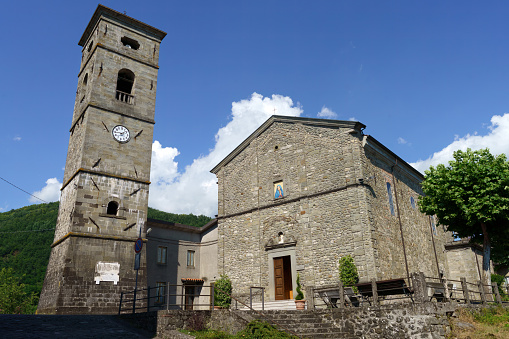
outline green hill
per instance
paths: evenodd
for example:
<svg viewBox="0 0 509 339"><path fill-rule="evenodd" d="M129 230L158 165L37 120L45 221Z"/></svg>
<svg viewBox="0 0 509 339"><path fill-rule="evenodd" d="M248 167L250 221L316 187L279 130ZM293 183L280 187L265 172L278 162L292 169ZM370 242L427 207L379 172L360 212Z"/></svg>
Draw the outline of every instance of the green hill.
<svg viewBox="0 0 509 339"><path fill-rule="evenodd" d="M25 291L29 294L33 292L38 296L42 288L44 277L50 254L58 212L59 202L33 205L6 212L0 213L0 268L13 269L15 275L25 286ZM195 226L202 226L212 219L202 215L200 216L168 213L154 209L148 208L148 218L156 219Z"/></svg>

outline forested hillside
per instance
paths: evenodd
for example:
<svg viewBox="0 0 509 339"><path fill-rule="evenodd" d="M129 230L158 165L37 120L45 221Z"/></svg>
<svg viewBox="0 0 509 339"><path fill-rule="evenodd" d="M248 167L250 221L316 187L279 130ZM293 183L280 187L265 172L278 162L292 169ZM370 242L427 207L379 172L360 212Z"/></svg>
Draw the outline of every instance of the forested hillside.
<svg viewBox="0 0 509 339"><path fill-rule="evenodd" d="M56 224L59 202L33 205L6 212L0 213L0 270L12 268L14 277L19 279L25 286L25 292L29 295L33 292L38 296L41 290L54 236L54 229ZM205 216L166 213L149 207L148 218L156 219L195 226L202 226L212 219Z"/></svg>

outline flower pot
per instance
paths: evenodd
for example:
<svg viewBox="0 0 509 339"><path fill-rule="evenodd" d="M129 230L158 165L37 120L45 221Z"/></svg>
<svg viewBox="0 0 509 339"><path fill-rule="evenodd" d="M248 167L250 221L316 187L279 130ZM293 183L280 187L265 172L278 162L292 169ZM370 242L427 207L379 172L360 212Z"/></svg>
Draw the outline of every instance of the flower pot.
<svg viewBox="0 0 509 339"><path fill-rule="evenodd" d="M305 306L306 300L295 300L296 308L298 310L304 310L305 308Z"/></svg>

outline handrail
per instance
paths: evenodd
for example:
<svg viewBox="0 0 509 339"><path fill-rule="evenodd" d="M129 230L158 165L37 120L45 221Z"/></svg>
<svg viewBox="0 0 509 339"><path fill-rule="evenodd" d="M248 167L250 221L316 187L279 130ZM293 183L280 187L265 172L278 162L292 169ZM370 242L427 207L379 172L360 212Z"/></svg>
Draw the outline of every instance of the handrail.
<svg viewBox="0 0 509 339"><path fill-rule="evenodd" d="M255 289L261 289L262 307L262 311L264 311L264 295L265 289L266 288L262 287L251 286L250 289L250 307L252 310L253 294L252 290Z"/></svg>
<svg viewBox="0 0 509 339"><path fill-rule="evenodd" d="M296 337L301 338L298 334L291 330L276 322L269 319L263 314L254 309L241 301L234 297L230 294L226 292L221 289L216 287L215 290L219 291L221 293L230 297L237 302L247 307L252 311L253 311L263 318L269 323L276 326L281 328L290 333L293 335L298 336Z"/></svg>

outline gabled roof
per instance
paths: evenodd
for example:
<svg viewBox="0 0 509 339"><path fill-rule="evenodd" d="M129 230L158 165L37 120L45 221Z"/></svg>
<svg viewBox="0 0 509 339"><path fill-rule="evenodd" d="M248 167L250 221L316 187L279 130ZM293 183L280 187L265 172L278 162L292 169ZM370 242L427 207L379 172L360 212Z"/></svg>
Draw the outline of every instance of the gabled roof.
<svg viewBox="0 0 509 339"><path fill-rule="evenodd" d="M143 32L148 35L153 37L161 41L165 37L167 33L121 13L100 4L99 4L91 19L84 32L78 44L78 45L83 46L85 45L87 41L89 36L92 32L95 26L101 17L111 18L115 21L122 23L130 27L133 27Z"/></svg>
<svg viewBox="0 0 509 339"><path fill-rule="evenodd" d="M361 132L366 126L360 122L339 120L323 119L311 118L297 117L273 115L267 120L247 138L217 165L210 171L216 175L220 168L226 165L248 146L251 142L271 126L274 122L292 123L296 123L313 126L321 126L341 128L349 128Z"/></svg>

